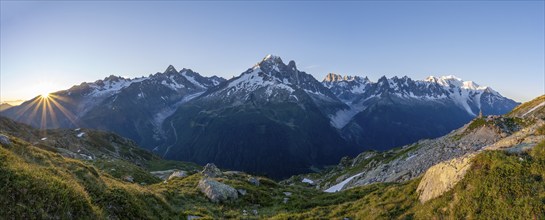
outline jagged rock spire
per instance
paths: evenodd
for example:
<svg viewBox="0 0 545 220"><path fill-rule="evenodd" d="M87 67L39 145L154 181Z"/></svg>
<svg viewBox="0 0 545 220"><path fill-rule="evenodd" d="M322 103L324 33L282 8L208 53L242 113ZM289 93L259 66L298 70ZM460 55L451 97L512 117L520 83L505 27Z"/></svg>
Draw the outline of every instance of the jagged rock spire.
<svg viewBox="0 0 545 220"><path fill-rule="evenodd" d="M178 73L178 72L174 67L173 65L169 65L165 71L164 72L165 74L172 73Z"/></svg>

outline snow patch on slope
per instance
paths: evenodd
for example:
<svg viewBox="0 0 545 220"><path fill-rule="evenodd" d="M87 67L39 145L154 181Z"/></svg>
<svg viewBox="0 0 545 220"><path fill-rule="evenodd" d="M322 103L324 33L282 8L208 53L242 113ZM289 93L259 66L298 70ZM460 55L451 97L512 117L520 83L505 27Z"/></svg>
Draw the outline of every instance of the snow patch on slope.
<svg viewBox="0 0 545 220"><path fill-rule="evenodd" d="M306 178L305 178L300 182L305 183L314 184L314 181L310 179Z"/></svg>
<svg viewBox="0 0 545 220"><path fill-rule="evenodd" d="M451 96L452 100L468 112L470 115L475 116L477 115L471 110L471 109L468 103L469 99L469 93L467 90L463 90L461 89L457 92L451 93Z"/></svg>
<svg viewBox="0 0 545 220"><path fill-rule="evenodd" d="M534 111L543 106L545 106L545 101L543 102L531 109L529 111L522 115L522 117L524 117L530 113Z"/></svg>
<svg viewBox="0 0 545 220"><path fill-rule="evenodd" d="M190 82L198 87L202 88L206 88L207 87L203 85L197 81L196 81L194 77L188 75L187 72L188 71L185 71L181 73L182 75L183 76L190 81Z"/></svg>
<svg viewBox="0 0 545 220"><path fill-rule="evenodd" d="M342 190L345 185L353 179L362 175L363 175L363 173L359 173L355 175L350 177L335 185L325 190L324 192L332 193L337 192Z"/></svg>
<svg viewBox="0 0 545 220"><path fill-rule="evenodd" d="M295 90L289 86L284 84L281 80L271 76L267 76L272 78L265 81L264 77L258 74L264 74L258 66L255 66L251 72L246 73L242 75L237 79L230 82L227 88L229 92L234 91L244 90L248 92L254 91L260 88L269 86L270 89L281 89L289 91L290 95ZM268 95L272 95L272 90L268 91Z"/></svg>
<svg viewBox="0 0 545 220"><path fill-rule="evenodd" d="M347 125L352 119L355 115L362 111L366 109L366 106L359 104L361 105L354 105L349 107L351 108L337 111L334 115L329 115L331 125L338 129L340 129Z"/></svg>
<svg viewBox="0 0 545 220"><path fill-rule="evenodd" d="M163 124L164 120L173 114L180 105L189 101L199 96L205 92L199 92L197 93L191 94L186 96L178 102L154 115L153 120L154 124L159 127Z"/></svg>
<svg viewBox="0 0 545 220"><path fill-rule="evenodd" d="M148 78L143 77L141 78L129 79L121 78L118 80L109 80L103 81L103 85L99 85L95 83L91 84L90 87L95 89L89 95L95 97L107 95L112 95L129 86L134 83L143 81Z"/></svg>
<svg viewBox="0 0 545 220"><path fill-rule="evenodd" d="M183 104L199 96L205 92L199 92L197 93L191 94L186 96L178 102L160 111L153 116L153 120L152 123L154 126L154 133L153 138L157 140L160 140L160 136L164 135L163 134L162 126L165 120L173 114L174 114L177 109Z"/></svg>

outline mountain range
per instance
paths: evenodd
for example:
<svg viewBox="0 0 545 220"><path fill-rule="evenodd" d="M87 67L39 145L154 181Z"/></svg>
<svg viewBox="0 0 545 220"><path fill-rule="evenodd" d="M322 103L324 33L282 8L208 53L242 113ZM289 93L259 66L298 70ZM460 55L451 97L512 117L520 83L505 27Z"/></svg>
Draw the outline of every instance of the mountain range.
<svg viewBox="0 0 545 220"><path fill-rule="evenodd" d="M280 178L299 173L303 173L337 162L342 156L354 156L365 149L385 150L411 143L420 139L438 137L460 127L478 115L505 114L519 104L488 87L451 76L439 77L430 77L424 80L413 80L407 77L380 78L377 82L372 82L367 78L329 74L321 83L311 75L297 69L294 60L285 64L280 57L269 55L237 77L227 80L216 76L204 77L189 69L176 70L172 65L163 72L144 77L131 79L113 76L90 83L83 83L69 89L52 93L48 99L37 97L18 106L2 111L2 115L39 128L91 128L115 132L168 159L192 161L201 164L213 162L221 167ZM46 108L36 107L47 102Z"/></svg>
<svg viewBox="0 0 545 220"><path fill-rule="evenodd" d="M340 99L351 108L347 110L339 111L334 115L330 115L332 124L339 129L345 138L354 142L358 145L372 149L385 150L411 143L423 138L438 137L460 127L479 114L490 115L504 115L520 103L502 96L491 88L486 86L481 86L471 81L465 81L454 76L435 77L431 76L423 80L413 80L406 76L401 78L395 77L389 79L383 76L376 82L372 82L367 78L355 76L342 76L334 74L328 74L323 81L324 85L329 88Z"/></svg>

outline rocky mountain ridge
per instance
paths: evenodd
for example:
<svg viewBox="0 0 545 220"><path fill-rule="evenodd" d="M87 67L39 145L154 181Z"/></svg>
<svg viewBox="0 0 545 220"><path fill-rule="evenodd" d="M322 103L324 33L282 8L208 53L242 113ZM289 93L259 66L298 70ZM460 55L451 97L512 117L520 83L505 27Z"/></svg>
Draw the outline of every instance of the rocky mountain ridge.
<svg viewBox="0 0 545 220"><path fill-rule="evenodd" d="M0 113L5 116L42 128L90 128L110 131L134 140L137 144L166 158L196 162L202 165L212 162L222 167L264 175L270 175L278 178L305 172L335 163L343 156L352 156L364 150L386 150L411 143L421 139L439 137L461 126L475 117L455 101L453 93L472 98L467 103L472 112L476 112L477 95L468 91L483 91L478 100L490 100L492 112L502 112L513 107L516 103L499 96L493 90L452 78L432 78L430 82L414 81L408 77L387 79L383 77L376 83L362 77L343 77L330 75L328 80L320 83L311 75L297 69L294 61L284 63L280 57L269 55L233 79L226 80L216 77L204 77L189 69L177 70L171 65L164 72L133 79L113 76L91 83L84 83L66 90L53 93L46 99L39 97ZM277 160L283 156L290 159L283 165ZM497 99L486 99L484 94L496 95ZM480 102L483 112L488 112L485 102Z"/></svg>
<svg viewBox="0 0 545 220"><path fill-rule="evenodd" d="M459 108L465 109L469 115L477 116L481 110L485 114L496 114L488 109L485 105L492 106L496 100L510 100L503 97L498 92L487 86L481 86L472 81L465 81L455 76L451 75L438 77L430 76L423 80L413 80L406 76L399 78L395 76L389 79L384 76L380 78L377 82L370 81L367 77L353 76L343 76L332 73L329 73L322 82L327 87L334 91L335 95L341 98L345 103L354 104L364 99L368 99L374 96L380 96L386 93L405 98L410 98L431 100L450 99L457 104Z"/></svg>
<svg viewBox="0 0 545 220"><path fill-rule="evenodd" d="M163 73L159 72L150 76L131 79L112 75L104 79L89 83L83 83L66 90L51 93L46 100L39 96L16 107L2 112L1 115L40 128L74 128L83 127L111 131L134 140L140 145L147 146L149 149L161 144L164 138L164 133L161 127L164 120L174 112L178 106L203 93L207 88L215 86L226 80L215 76L209 77L204 77L189 69L178 71L171 65ZM50 107L46 109L40 106L48 103ZM40 117L46 115L45 121Z"/></svg>
<svg viewBox="0 0 545 220"><path fill-rule="evenodd" d="M504 97L489 87L479 85L471 81L464 81L454 76L429 77L424 80L413 80L406 76L401 78L393 77L389 79L383 76L376 82L370 81L367 77L351 76L343 76L331 73L321 82L350 107L329 115L332 125L339 129L345 138L362 146L373 149L384 150L414 142L424 137L429 138L438 137L460 127L481 113L487 115L499 115L507 113L519 103Z"/></svg>

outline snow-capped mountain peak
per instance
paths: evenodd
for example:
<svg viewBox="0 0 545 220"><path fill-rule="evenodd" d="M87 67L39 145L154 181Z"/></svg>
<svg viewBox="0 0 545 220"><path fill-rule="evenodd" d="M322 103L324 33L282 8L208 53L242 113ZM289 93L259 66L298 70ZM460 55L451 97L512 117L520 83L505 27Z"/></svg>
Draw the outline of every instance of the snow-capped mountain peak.
<svg viewBox="0 0 545 220"><path fill-rule="evenodd" d="M340 99L348 105L356 106L360 109L364 109L365 102L374 97L382 97L386 96L395 97L399 99L410 101L426 102L430 101L447 103L448 102L453 103L471 116L476 116L481 110L486 112L490 109L496 109L500 107L490 107L498 104L494 103L505 103L505 106L510 106L515 102L504 97L489 87L480 85L472 81L465 81L453 75L441 76L440 77L430 76L423 80L413 80L405 76L401 78L397 77L388 78L384 76L380 77L376 83L368 80L345 80L349 78L334 74L328 74L322 83L327 87Z"/></svg>
<svg viewBox="0 0 545 220"><path fill-rule="evenodd" d="M446 87L455 88L459 88L467 90L476 91L480 91L484 93L490 93L497 96L501 96L498 92L487 86L482 86L472 81L465 81L460 78L453 75L448 75L446 76L437 77L431 76L427 77L424 81L425 82L429 82L438 84Z"/></svg>
<svg viewBox="0 0 545 220"><path fill-rule="evenodd" d="M127 78L119 76L111 75L101 80L98 80L94 82L84 82L65 91L68 96L74 95L84 97L88 96L95 99L90 103L96 103L101 100L116 94L136 83L140 83L136 86L142 86L142 83L146 85L162 85L178 93L186 94L187 93L202 92L208 88L215 86L226 80L216 76L208 77L204 77L195 72L190 69L183 69L179 72L175 69L173 65L169 65L164 72L158 72L155 74L151 74L147 77Z"/></svg>
<svg viewBox="0 0 545 220"><path fill-rule="evenodd" d="M369 77L351 76L349 75L343 76L339 74L333 73L328 73L323 80L324 83L329 82L349 82L354 81L356 82L367 83L371 81L367 78Z"/></svg>
<svg viewBox="0 0 545 220"><path fill-rule="evenodd" d="M202 80L203 77L199 75L200 74L194 72L190 69L185 69L185 68L180 71L180 74L183 76L193 84L198 87L203 88L203 89L209 87L209 84L208 86L203 83ZM199 82L200 81L202 82Z"/></svg>
<svg viewBox="0 0 545 220"><path fill-rule="evenodd" d="M323 82L336 82L345 80L342 78L344 77L339 74L332 73L328 73L324 79Z"/></svg>
<svg viewBox="0 0 545 220"><path fill-rule="evenodd" d="M293 85L297 83L297 80L293 80L293 75L297 75L299 71L295 68L292 68L287 65L285 65L280 57L269 54L251 68L244 72L239 76L232 79L228 84L227 89L233 92L241 91L248 92L253 92L261 88L267 87L267 94L272 95L272 90L280 89L288 91L291 94L294 90ZM291 61L289 66L295 67L295 63Z"/></svg>
<svg viewBox="0 0 545 220"><path fill-rule="evenodd" d="M446 76L437 77L431 76L427 77L424 81L425 82L435 83L446 87L456 88L456 87L469 90L484 90L488 88L489 87L484 86L480 86L480 85L472 81L465 81L460 78L453 75L448 75Z"/></svg>
<svg viewBox="0 0 545 220"><path fill-rule="evenodd" d="M452 85L456 86L460 86L463 84L463 80L453 75L449 75L445 76L439 76L441 77L430 76L423 80L423 81L427 82L434 83L447 87L449 87Z"/></svg>
<svg viewBox="0 0 545 220"><path fill-rule="evenodd" d="M281 57L271 54L266 55L264 58L263 58L261 62L282 62L282 61Z"/></svg>
<svg viewBox="0 0 545 220"><path fill-rule="evenodd" d="M98 80L93 83L82 83L83 86L88 86L93 90L88 94L94 97L114 94L136 82L140 82L146 79L145 77L135 78L131 79L118 76L111 75L102 80Z"/></svg>
<svg viewBox="0 0 545 220"><path fill-rule="evenodd" d="M274 72L281 72L288 67L282 60L279 56L277 56L269 54L265 57L252 68L255 69L261 69L264 73L271 74ZM295 66L294 62L292 61L289 63L293 63L293 67ZM290 68L290 69L295 70L297 69L294 68Z"/></svg>
<svg viewBox="0 0 545 220"><path fill-rule="evenodd" d="M207 92L204 96L211 97L221 97L222 101L230 103L245 103L239 101L258 100L268 102L299 102L310 97L313 99L327 100L340 103L333 93L326 88L311 75L298 70L294 61L291 61L286 65L279 56L268 55L251 68L244 72L240 75L227 81L225 85ZM310 96L304 96L302 92Z"/></svg>
<svg viewBox="0 0 545 220"><path fill-rule="evenodd" d="M178 73L178 72L174 67L173 65L169 65L165 71L164 70L164 74Z"/></svg>

